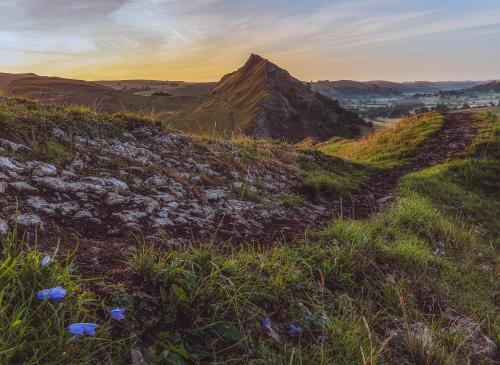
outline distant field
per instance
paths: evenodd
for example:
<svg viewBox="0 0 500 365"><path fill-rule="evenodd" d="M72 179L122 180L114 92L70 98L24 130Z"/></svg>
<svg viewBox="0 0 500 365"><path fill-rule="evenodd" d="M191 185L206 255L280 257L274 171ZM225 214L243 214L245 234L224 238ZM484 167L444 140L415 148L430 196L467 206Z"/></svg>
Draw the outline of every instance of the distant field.
<svg viewBox="0 0 500 365"><path fill-rule="evenodd" d="M488 111L493 113L500 117L500 106L495 106L497 107L491 107L477 108L465 109L454 111L451 112L453 113L457 113L465 111L469 112L488 112Z"/></svg>
<svg viewBox="0 0 500 365"><path fill-rule="evenodd" d="M182 81L169 81L147 80L118 80L114 81L95 81L95 83L121 91L142 96L150 96L156 93L165 93L165 96L199 96L204 95L217 83L205 82L199 82L190 83Z"/></svg>

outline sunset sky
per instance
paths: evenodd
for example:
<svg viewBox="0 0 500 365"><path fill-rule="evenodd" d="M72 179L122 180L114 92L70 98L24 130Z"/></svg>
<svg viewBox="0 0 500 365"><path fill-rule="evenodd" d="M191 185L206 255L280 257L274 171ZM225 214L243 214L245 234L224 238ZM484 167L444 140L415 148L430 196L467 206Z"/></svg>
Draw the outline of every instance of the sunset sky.
<svg viewBox="0 0 500 365"><path fill-rule="evenodd" d="M483 80L500 78L500 0L357 0L353 1L319 0L24 0L0 0L0 72L34 72L39 74L88 79L131 79L140 78L197 81L213 81L240 66L251 53L257 53L287 69L295 76L303 80L336 79L373 80Z"/></svg>

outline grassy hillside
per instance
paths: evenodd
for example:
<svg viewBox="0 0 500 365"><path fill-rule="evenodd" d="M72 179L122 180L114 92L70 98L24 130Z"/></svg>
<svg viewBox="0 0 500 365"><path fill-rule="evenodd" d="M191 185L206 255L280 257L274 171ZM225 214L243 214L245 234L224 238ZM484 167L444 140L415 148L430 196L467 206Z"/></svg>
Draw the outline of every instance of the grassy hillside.
<svg viewBox="0 0 500 365"><path fill-rule="evenodd" d="M3 92L8 95L27 98L40 101L46 103L68 105L85 105L93 107L98 110L113 112L132 110L139 111L144 102L141 97L124 93L96 84L80 80L75 80L52 77L31 77L14 80L3 88Z"/></svg>
<svg viewBox="0 0 500 365"><path fill-rule="evenodd" d="M169 97L153 96L142 96L123 91L96 83L91 82L53 77L45 77L35 76L11 79L9 83L0 86L0 92L5 95L25 98L39 101L46 104L69 106L87 106L98 112L134 112L148 115L152 114L157 116L168 115L182 109L193 100L193 97L185 96L173 96Z"/></svg>
<svg viewBox="0 0 500 365"><path fill-rule="evenodd" d="M431 135L437 131L442 125L444 120L443 116L437 113L430 113L412 117L406 118L388 128L378 130L359 140L350 140L335 138L320 145L319 148L323 153L362 163L378 168L388 168L401 167L408 163L417 147Z"/></svg>
<svg viewBox="0 0 500 365"><path fill-rule="evenodd" d="M179 247L158 242L153 244L139 234L129 256L117 251L117 257L128 269L103 288L97 280L81 279L93 268L71 264L73 257L58 257L44 267L33 238L16 236L16 230L0 240L0 323L4 330L0 334L0 363L47 364L130 363L131 353L141 353L153 364L429 364L496 364L500 335L497 300L498 282L500 187L497 177L500 173L500 122L492 113L474 114L475 137L464 153L433 167L403 177L396 188L394 201L378 213L365 220L350 220L339 216L323 229L308 232L298 241L258 246L251 244L228 245L212 239ZM352 189L350 178L408 165L420 144L443 125L444 117L437 113L406 121L393 129L377 133L361 141L331 140L319 149L338 157L308 158L322 153L312 150L303 154L302 168L342 180L339 190ZM64 126L72 112L85 118L72 118L70 128L84 128L90 137L94 133L112 138L117 128L149 121L137 118L89 114L68 109L59 112L58 126ZM284 144L267 142L268 149L258 148L265 142L243 139L232 143L239 145L238 159L250 153L252 157L286 151L286 159L295 154L289 150L277 150ZM17 120L29 123L13 106L0 112L1 130L17 134L29 141L31 131L18 127ZM38 289L62 284L69 292L62 301L55 303L34 299ZM97 333L75 339L65 328L75 322L98 323ZM35 107L29 118L39 118L38 126L54 118L57 110L45 113ZM110 308L125 307L125 321L110 319Z"/></svg>
<svg viewBox="0 0 500 365"><path fill-rule="evenodd" d="M0 90L11 82L15 80L30 77L35 77L38 75L31 73L20 74L4 73L0 72Z"/></svg>
<svg viewBox="0 0 500 365"><path fill-rule="evenodd" d="M366 126L365 122L355 114L344 109L336 102L315 92L308 86L293 77L285 70L257 55L252 55L242 68L223 77L217 85L212 88L209 95L199 100L168 120L174 127L191 132L229 136L233 134L245 134L265 138L283 139L292 142L298 142L307 137L313 137L323 140L334 135L349 137L357 137L361 132L361 126Z"/></svg>

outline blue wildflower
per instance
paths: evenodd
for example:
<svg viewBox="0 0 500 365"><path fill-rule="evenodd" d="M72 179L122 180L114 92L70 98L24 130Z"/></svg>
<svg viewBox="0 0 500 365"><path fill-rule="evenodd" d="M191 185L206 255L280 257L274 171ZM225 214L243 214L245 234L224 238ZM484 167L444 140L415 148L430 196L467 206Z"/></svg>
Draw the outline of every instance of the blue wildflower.
<svg viewBox="0 0 500 365"><path fill-rule="evenodd" d="M267 329L271 328L271 321L268 319L264 319L263 322L263 327Z"/></svg>
<svg viewBox="0 0 500 365"><path fill-rule="evenodd" d="M289 329L290 333L293 334L299 334L300 332L299 328L295 325L294 324L290 324Z"/></svg>
<svg viewBox="0 0 500 365"><path fill-rule="evenodd" d="M29 242L34 240L35 238L35 234L32 232L27 232L27 241L29 241Z"/></svg>
<svg viewBox="0 0 500 365"><path fill-rule="evenodd" d="M57 302L61 300L66 294L66 290L61 287L62 286L57 286L57 287L46 289L40 290L37 294L37 298L40 300L50 300L54 302Z"/></svg>
<svg viewBox="0 0 500 365"><path fill-rule="evenodd" d="M51 256L48 255L44 257L41 262L41 266L43 267L47 265L51 260Z"/></svg>
<svg viewBox="0 0 500 365"><path fill-rule="evenodd" d="M125 309L123 308L116 308L112 310L111 311L110 313L111 319L115 320L120 321L125 319L125 314L124 316Z"/></svg>
<svg viewBox="0 0 500 365"><path fill-rule="evenodd" d="M90 323L75 323L68 326L68 331L73 334L77 337L79 337L85 334L91 335L95 335L95 330L97 326L96 324Z"/></svg>

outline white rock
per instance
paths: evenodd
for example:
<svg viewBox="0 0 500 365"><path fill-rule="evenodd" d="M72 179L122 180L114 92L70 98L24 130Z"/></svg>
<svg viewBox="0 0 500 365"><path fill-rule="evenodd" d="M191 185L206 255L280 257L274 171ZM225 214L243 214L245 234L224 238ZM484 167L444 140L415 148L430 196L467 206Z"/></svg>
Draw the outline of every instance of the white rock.
<svg viewBox="0 0 500 365"><path fill-rule="evenodd" d="M5 192L7 187L7 183L5 182L0 182L0 194L6 193Z"/></svg>
<svg viewBox="0 0 500 365"><path fill-rule="evenodd" d="M67 216L74 212L78 209L78 204L75 202L63 202L65 203L58 204L54 204L54 209L64 216Z"/></svg>
<svg viewBox="0 0 500 365"><path fill-rule="evenodd" d="M38 196L33 196L35 197L29 197L26 202L27 205L35 209L48 215L53 215L55 214L54 205L49 203L44 199L43 198Z"/></svg>
<svg viewBox="0 0 500 365"><path fill-rule="evenodd" d="M169 226L173 226L175 225L173 221L171 219L167 218L156 218L152 220L153 222L153 227L158 228Z"/></svg>
<svg viewBox="0 0 500 365"><path fill-rule="evenodd" d="M23 181L18 181L14 182L11 182L9 185L10 187L19 192L36 192L39 190L38 189L34 187Z"/></svg>
<svg viewBox="0 0 500 365"><path fill-rule="evenodd" d="M46 163L38 162L34 168L31 175L40 177L47 176L52 176L57 175L57 169L54 165Z"/></svg>
<svg viewBox="0 0 500 365"><path fill-rule="evenodd" d="M31 149L27 146L22 144L18 144L8 140L4 139L0 139L0 146L4 147L4 148L9 150L13 152L16 152L20 150L24 150L28 151Z"/></svg>
<svg viewBox="0 0 500 365"><path fill-rule="evenodd" d="M43 222L39 216L35 214L22 214L17 217L17 223L18 225L26 228L29 227L37 227L41 230L43 230Z"/></svg>
<svg viewBox="0 0 500 365"><path fill-rule="evenodd" d="M4 156L0 157L0 169L6 170L10 170L18 172L22 170L13 163L8 157L2 157Z"/></svg>
<svg viewBox="0 0 500 365"><path fill-rule="evenodd" d="M56 127L52 129L52 135L57 138L64 138L66 135L64 131Z"/></svg>
<svg viewBox="0 0 500 365"><path fill-rule="evenodd" d="M48 189L53 190L59 192L68 192L71 190L69 184L61 179L57 177L51 177L45 176L47 177L41 177L32 179L38 184L38 185Z"/></svg>
<svg viewBox="0 0 500 365"><path fill-rule="evenodd" d="M212 190L206 190L205 193L208 200L211 201L219 200L225 197L226 195L226 194L223 190L219 189L214 189Z"/></svg>
<svg viewBox="0 0 500 365"><path fill-rule="evenodd" d="M177 209L179 207L179 203L178 203L174 201L173 201L169 203L168 202L167 206L173 209Z"/></svg>
<svg viewBox="0 0 500 365"><path fill-rule="evenodd" d="M150 197L136 194L132 199L132 202L136 205L143 207L146 212L150 214L159 209L160 205L157 201Z"/></svg>
<svg viewBox="0 0 500 365"><path fill-rule="evenodd" d="M147 217L148 216L146 212L127 210L120 213L113 213L113 217L114 216L118 218L122 221L128 223L134 223L141 219L143 219Z"/></svg>
<svg viewBox="0 0 500 365"><path fill-rule="evenodd" d="M128 185L124 182L115 178L104 178L103 180L107 187L110 187L113 191L120 192L124 192L129 190L129 189Z"/></svg>
<svg viewBox="0 0 500 365"><path fill-rule="evenodd" d="M9 226L7 222L1 219L0 220L0 236L5 236L9 230Z"/></svg>
<svg viewBox="0 0 500 365"><path fill-rule="evenodd" d="M129 197L123 196L115 193L109 192L111 193L108 193L105 201L106 205L110 206L114 206L121 205L129 203L130 199Z"/></svg>
<svg viewBox="0 0 500 365"><path fill-rule="evenodd" d="M93 217L92 213L90 211L84 210L79 210L73 217L73 219L78 220L83 220L92 219Z"/></svg>

